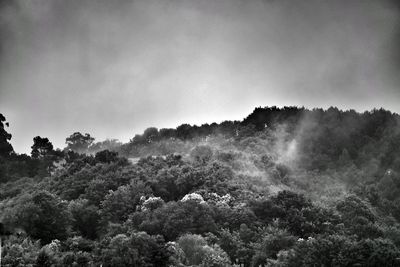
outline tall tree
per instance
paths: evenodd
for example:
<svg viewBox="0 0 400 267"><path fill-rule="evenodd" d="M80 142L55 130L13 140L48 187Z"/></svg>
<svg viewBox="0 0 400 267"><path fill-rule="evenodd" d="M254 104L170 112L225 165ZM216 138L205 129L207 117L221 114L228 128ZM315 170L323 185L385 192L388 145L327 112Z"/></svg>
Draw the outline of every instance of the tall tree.
<svg viewBox="0 0 400 267"><path fill-rule="evenodd" d="M9 142L11 139L12 135L5 130L5 127L8 127L10 123L6 122L6 118L0 113L0 157L7 157L14 151L12 146Z"/></svg>
<svg viewBox="0 0 400 267"><path fill-rule="evenodd" d="M32 151L31 152L32 157L35 158L42 158L50 154L53 150L53 146L51 142L50 142L48 138L43 138L39 136L37 136L33 138L34 143L31 147Z"/></svg>
<svg viewBox="0 0 400 267"><path fill-rule="evenodd" d="M87 133L83 135L83 134L79 132L76 132L66 138L67 149L80 153L86 153L88 149L92 144L94 142L95 138L91 137L90 134Z"/></svg>

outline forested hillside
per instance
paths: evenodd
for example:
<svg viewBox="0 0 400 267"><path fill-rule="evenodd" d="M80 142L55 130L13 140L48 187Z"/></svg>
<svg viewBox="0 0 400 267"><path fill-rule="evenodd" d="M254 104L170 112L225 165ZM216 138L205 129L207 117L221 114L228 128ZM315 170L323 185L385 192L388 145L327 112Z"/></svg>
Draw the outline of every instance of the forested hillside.
<svg viewBox="0 0 400 267"><path fill-rule="evenodd" d="M6 118L0 114L0 212L3 266L245 266L400 266L400 116L383 109L360 113L353 110L343 111L336 108L310 110L296 107L259 107L242 121L228 121L198 126L183 124L174 129L149 128L123 145L117 140L96 141L90 134L76 132L67 137L65 149L55 149L48 137L33 137L32 155L16 154L10 144L11 136Z"/></svg>

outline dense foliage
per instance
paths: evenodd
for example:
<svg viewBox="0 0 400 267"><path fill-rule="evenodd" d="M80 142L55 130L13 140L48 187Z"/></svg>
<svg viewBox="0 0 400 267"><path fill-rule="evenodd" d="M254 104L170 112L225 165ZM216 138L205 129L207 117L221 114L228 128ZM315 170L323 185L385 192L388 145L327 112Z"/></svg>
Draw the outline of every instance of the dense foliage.
<svg viewBox="0 0 400 267"><path fill-rule="evenodd" d="M382 109L369 112L342 111L335 108L310 110L295 107L275 108L258 108L242 121L228 121L198 126L184 124L174 129L149 128L125 145L113 140L98 142L88 134L74 133L66 139L66 149L56 151L48 138L34 136L31 156L15 153L10 143L11 135L7 130L6 118L0 114L0 230L3 243L2 253L4 266L274 266L400 266L400 116Z"/></svg>

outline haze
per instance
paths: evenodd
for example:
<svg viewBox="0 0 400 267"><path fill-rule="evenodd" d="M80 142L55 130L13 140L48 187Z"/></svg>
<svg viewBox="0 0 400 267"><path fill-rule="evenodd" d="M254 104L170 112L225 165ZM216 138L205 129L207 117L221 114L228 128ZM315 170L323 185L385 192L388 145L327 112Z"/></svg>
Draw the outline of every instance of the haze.
<svg viewBox="0 0 400 267"><path fill-rule="evenodd" d="M277 1L211 0L187 1L181 0L105 1L64 1L20 0L22 1L0 1L0 110L10 123L9 132L13 134L12 144L17 152L29 153L33 136L48 137L56 147L64 147L65 138L75 131L87 132L98 139L117 138L125 142L148 127L175 127L183 123L198 124L242 119L257 106L272 106L297 105L311 108L335 106L345 109L353 108L360 111L383 107L395 112L400 112L399 68L400 64L400 15L396 1L353 0L325 1L314 0L302 1L281 0Z"/></svg>

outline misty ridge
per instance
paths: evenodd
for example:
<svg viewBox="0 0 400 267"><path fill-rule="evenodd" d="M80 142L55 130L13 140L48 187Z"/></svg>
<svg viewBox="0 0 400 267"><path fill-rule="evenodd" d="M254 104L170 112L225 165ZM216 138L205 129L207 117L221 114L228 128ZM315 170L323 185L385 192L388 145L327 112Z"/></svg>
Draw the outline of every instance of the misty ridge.
<svg viewBox="0 0 400 267"><path fill-rule="evenodd" d="M394 0L102 0L0 0L0 267L217 267L400 266L400 0Z"/></svg>
<svg viewBox="0 0 400 267"><path fill-rule="evenodd" d="M256 109L241 121L226 121L198 126L183 124L175 128L149 128L126 143L113 139L98 141L88 133L76 132L67 137L65 149L55 149L48 138L38 136L33 138L31 155L15 153L10 143L12 136L7 130L11 123L1 114L0 209L2 248L2 265L7 266L353 266L400 266L400 115L383 109L376 109L360 113L353 110L325 109L309 109L291 106L280 108L273 106Z"/></svg>

